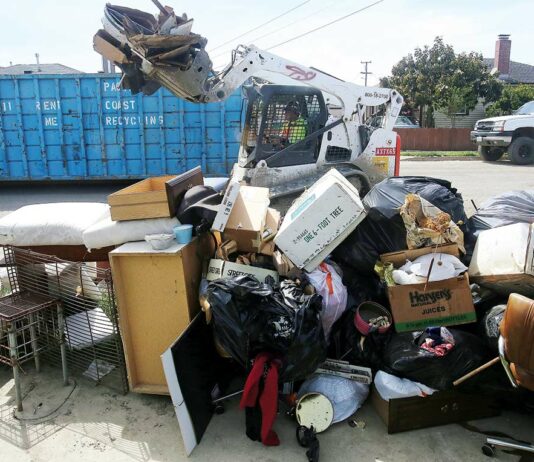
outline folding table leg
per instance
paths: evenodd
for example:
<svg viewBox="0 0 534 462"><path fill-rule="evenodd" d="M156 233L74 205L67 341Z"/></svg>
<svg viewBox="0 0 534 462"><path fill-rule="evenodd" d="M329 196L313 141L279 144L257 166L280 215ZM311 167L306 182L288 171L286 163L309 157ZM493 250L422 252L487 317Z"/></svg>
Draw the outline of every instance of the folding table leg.
<svg viewBox="0 0 534 462"><path fill-rule="evenodd" d="M20 381L18 359L17 336L16 327L15 323L10 323L8 329L8 343L10 351L11 363L13 369L13 373L15 386L15 393L17 409L20 413L23 409L22 402L21 386Z"/></svg>
<svg viewBox="0 0 534 462"><path fill-rule="evenodd" d="M31 342L33 353L35 364L37 374L40 372L40 359L38 349L38 344L35 325L36 323L36 318L35 313L29 314L30 326L30 334Z"/></svg>
<svg viewBox="0 0 534 462"><path fill-rule="evenodd" d="M63 308L61 303L57 303L57 307L58 325L60 345L64 385L67 386L69 385L68 375L67 358L65 340L65 324L63 314Z"/></svg>

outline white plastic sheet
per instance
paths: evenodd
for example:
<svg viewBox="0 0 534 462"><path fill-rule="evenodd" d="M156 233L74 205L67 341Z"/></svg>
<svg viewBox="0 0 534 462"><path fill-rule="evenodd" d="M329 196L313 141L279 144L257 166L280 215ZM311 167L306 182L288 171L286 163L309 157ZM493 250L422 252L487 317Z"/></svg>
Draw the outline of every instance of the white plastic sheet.
<svg viewBox="0 0 534 462"><path fill-rule="evenodd" d="M387 401L391 399L403 398L419 396L424 397L432 394L437 391L423 384L406 379L400 378L394 375L389 374L383 371L378 371L374 380L375 387L382 398Z"/></svg>

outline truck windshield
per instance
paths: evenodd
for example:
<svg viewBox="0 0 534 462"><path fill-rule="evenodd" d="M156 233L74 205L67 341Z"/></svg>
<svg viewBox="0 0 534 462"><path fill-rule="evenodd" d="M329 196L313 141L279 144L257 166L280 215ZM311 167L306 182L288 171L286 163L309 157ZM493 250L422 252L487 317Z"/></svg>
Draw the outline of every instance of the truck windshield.
<svg viewBox="0 0 534 462"><path fill-rule="evenodd" d="M520 115L527 115L534 114L534 101L531 101L526 103L519 108L515 111L515 114Z"/></svg>

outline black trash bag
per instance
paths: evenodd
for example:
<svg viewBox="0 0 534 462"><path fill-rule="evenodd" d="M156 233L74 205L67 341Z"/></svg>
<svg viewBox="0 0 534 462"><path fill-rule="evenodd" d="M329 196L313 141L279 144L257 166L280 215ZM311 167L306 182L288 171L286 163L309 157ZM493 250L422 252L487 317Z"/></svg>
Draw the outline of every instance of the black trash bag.
<svg viewBox="0 0 534 462"><path fill-rule="evenodd" d="M404 204L406 195L410 193L418 194L444 212L450 214L453 221L459 224L460 228L465 234L468 230L467 225L467 217L464 209L462 196L451 185L449 181L427 177L406 176L408 177L390 177L375 185L363 199L363 203L367 212L367 216L348 237L345 241L336 248L333 255L336 261L350 266L361 274L371 274L380 254L406 249L406 228L398 210Z"/></svg>
<svg viewBox="0 0 534 462"><path fill-rule="evenodd" d="M510 191L491 198L484 202L476 212L470 219L470 226L476 234L483 230L495 228L517 223L534 223L534 190L524 190L522 191Z"/></svg>
<svg viewBox="0 0 534 462"><path fill-rule="evenodd" d="M455 341L455 346L445 356L439 357L419 347L418 342L422 332L417 332L393 334L384 351L384 370L389 373L421 383L435 389L442 390L451 389L454 381L485 363L488 351L482 340L472 334L454 329L449 329Z"/></svg>
<svg viewBox="0 0 534 462"><path fill-rule="evenodd" d="M356 312L357 306L345 311L342 316L334 325L332 329L331 340L329 354L330 358L346 360L355 365L372 368L373 373L382 368L384 350L388 343L391 336L391 330L383 334L377 332L373 332L364 337L355 327L354 318Z"/></svg>
<svg viewBox="0 0 534 462"><path fill-rule="evenodd" d="M296 283L290 280L283 281L278 288L262 283L250 276L246 275L213 281L208 285L207 298L211 306L215 334L223 349L244 367L260 352L270 352L282 358L281 380L288 381L303 379L315 370L326 358L327 347L320 317L322 306L322 298L319 294L306 295Z"/></svg>

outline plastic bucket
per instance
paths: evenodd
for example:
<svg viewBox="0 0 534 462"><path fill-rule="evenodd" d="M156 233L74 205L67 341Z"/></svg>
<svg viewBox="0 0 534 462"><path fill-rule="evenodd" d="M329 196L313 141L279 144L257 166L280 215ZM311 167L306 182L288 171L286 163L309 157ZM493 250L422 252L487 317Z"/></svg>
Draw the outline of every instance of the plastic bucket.
<svg viewBox="0 0 534 462"><path fill-rule="evenodd" d="M193 226L190 224L183 224L185 225L180 225L173 228L173 230L176 240L179 244L188 244L192 239L192 232Z"/></svg>

